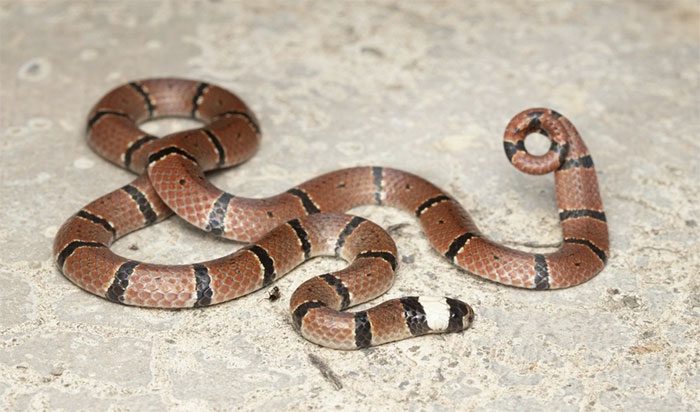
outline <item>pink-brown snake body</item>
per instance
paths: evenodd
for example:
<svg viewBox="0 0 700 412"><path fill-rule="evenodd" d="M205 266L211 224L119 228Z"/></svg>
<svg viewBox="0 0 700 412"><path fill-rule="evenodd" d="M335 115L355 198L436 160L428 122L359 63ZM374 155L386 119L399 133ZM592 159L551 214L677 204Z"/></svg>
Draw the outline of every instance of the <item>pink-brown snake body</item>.
<svg viewBox="0 0 700 412"><path fill-rule="evenodd" d="M578 132L568 120L550 109L530 109L515 116L506 128L504 146L509 159L519 170L533 174L554 173L564 241L558 251L548 254L526 253L494 243L482 235L465 210L454 198L423 178L393 168L358 167L326 173L275 196L263 199L242 198L219 190L204 178L205 171L241 164L255 153L260 139L260 129L253 113L237 96L215 85L182 79L150 79L122 85L105 95L92 109L88 123L88 141L95 151L114 163L140 174L135 181L86 205L60 228L54 243L54 257L65 276L85 290L122 304L167 308L202 306L229 301L268 285L306 260L319 255L336 255L351 263L346 269L309 279L293 293L290 302L293 323L304 337L318 344L339 349L356 349L428 333L457 332L469 327L474 316L471 307L453 298L411 297L390 300L363 312L350 313L343 310L379 296L392 286L398 255L393 241L381 228L362 218L341 214L357 205L375 204L395 207L415 214L434 249L456 265L476 275L502 284L533 289L557 289L581 284L596 275L605 265L609 247L607 225L592 160ZM252 243L229 255L215 260L189 265L157 265L130 260L110 252L109 246L119 237L169 217L174 212L195 226L223 237ZM187 116L203 121L206 126L158 139L139 130L138 123L163 116ZM535 131L547 135L553 144L545 155L535 157L525 151L524 138Z"/></svg>

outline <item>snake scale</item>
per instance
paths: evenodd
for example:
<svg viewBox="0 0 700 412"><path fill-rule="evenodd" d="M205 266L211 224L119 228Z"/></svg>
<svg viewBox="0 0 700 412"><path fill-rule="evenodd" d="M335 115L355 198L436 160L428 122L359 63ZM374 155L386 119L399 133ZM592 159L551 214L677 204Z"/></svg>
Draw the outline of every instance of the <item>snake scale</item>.
<svg viewBox="0 0 700 412"><path fill-rule="evenodd" d="M134 181L89 203L65 222L56 235L53 251L57 266L70 281L87 291L121 304L163 308L201 307L228 301L265 287L311 257L328 255L348 260L347 268L306 280L290 298L291 321L303 337L315 343L337 349L358 349L429 333L457 332L469 327L475 314L470 306L458 300L444 297L407 297L390 300L367 310L348 313L345 309L373 299L391 288L397 266L397 247L386 232L370 221L342 213L358 205L386 205L407 211L417 218L433 248L454 264L475 275L503 284L530 289L566 288L589 280L604 267L609 250L608 230L591 156L575 128L564 116L550 109L529 109L515 116L506 127L504 145L509 161L521 171L531 174L554 173L557 199L564 240L557 251L547 254L527 253L502 246L483 236L462 206L453 197L425 179L403 171L381 167L357 167L329 172L269 198L259 199L242 198L220 190L204 179L204 172L240 164L254 155L261 137L258 120L241 99L221 87L199 81L167 78L136 81L114 88L95 105L88 117L87 131L89 146L105 159L140 175ZM120 237L169 217L174 213L204 231L249 244L227 256L202 263L179 265L150 264L121 257L110 251L110 245ZM152 119L177 116L200 120L205 126L159 138L143 132L137 125ZM551 140L549 151L539 157L526 152L524 138L537 131Z"/></svg>

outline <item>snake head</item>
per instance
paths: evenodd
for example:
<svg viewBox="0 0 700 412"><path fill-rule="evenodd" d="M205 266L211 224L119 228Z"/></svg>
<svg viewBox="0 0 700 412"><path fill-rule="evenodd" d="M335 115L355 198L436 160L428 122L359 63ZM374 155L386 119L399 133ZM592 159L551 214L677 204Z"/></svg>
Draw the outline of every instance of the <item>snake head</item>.
<svg viewBox="0 0 700 412"><path fill-rule="evenodd" d="M425 321L430 333L459 332L469 327L473 321L474 315L474 311L468 304L456 299L442 297L422 296L417 299L421 306L422 312L419 317L424 317Z"/></svg>
<svg viewBox="0 0 700 412"><path fill-rule="evenodd" d="M474 317L474 311L469 305L459 300L448 298L445 299L450 308L450 314L449 325L447 329L448 332L457 332L469 328L473 321Z"/></svg>

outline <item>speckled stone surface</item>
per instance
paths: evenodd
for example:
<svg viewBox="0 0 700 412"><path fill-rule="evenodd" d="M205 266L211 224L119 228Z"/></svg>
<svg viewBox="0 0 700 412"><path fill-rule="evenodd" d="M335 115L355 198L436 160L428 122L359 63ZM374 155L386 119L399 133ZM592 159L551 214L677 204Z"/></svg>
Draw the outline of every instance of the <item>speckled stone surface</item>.
<svg viewBox="0 0 700 412"><path fill-rule="evenodd" d="M536 2L532 1L418 2L160 2L0 1L0 282L0 410L199 410L253 409L276 410L700 410L700 248L698 238L700 219L700 4L696 1ZM596 162L613 240L608 268L590 282L569 290L539 293L494 285L454 268L431 250L411 215L370 206L355 212L393 230L402 258L397 283L381 300L410 294L451 295L472 303L478 316L472 329L462 334L423 337L358 352L332 351L305 342L292 329L286 306L293 289L310 276L342 266L332 259L314 260L278 282L283 298L267 302L265 290L230 303L199 310L164 311L122 307L85 293L66 280L51 263L51 241L60 223L90 200L129 182L132 176L96 156L85 144L83 133L88 109L103 93L126 80L165 75L187 76L218 83L239 93L257 113L263 128L263 146L254 159L238 168L211 175L214 183L242 196L268 196L316 175L340 167L364 164L392 166L423 175L452 193L470 210L484 233L508 245L548 252L560 241L552 178L521 175L506 162L500 139L510 117L529 106L549 106L567 115L583 135ZM175 218L118 241L115 251L140 260L183 263L221 256L240 246L202 234ZM172 121L150 124L149 130L160 135L192 124Z"/></svg>

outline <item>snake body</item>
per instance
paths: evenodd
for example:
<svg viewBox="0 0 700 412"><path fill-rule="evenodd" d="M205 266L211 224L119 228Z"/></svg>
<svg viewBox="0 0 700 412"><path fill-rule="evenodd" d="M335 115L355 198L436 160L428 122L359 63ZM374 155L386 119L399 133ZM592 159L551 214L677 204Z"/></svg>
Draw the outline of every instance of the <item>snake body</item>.
<svg viewBox="0 0 700 412"><path fill-rule="evenodd" d="M90 147L111 162L140 174L133 182L88 204L64 223L53 242L56 263L66 277L87 291L122 304L164 308L199 307L231 300L266 286L313 256L334 255L351 262L348 268L309 279L294 292L290 300L291 321L303 337L318 344L339 349L356 349L429 333L458 332L472 324L473 309L459 300L441 297L409 297L389 300L368 310L351 313L343 310L377 297L390 288L397 265L396 245L380 227L360 217L341 214L354 207L367 204L393 206L415 215L434 249L458 266L475 275L507 285L533 289L553 289L574 286L593 278L605 265L609 247L607 226L591 156L572 123L551 109L528 109L514 117L505 130L504 149L513 166L529 174L555 173L556 197L565 240L557 251L547 254L527 253L499 245L483 236L462 206L453 197L425 179L403 171L380 167L358 167L329 172L272 197L261 199L242 198L216 188L205 179L204 172L240 164L254 155L260 141L260 128L252 111L235 94L215 85L185 79L148 79L123 85L107 93L89 113L87 130ZM169 217L173 212L201 229L223 237L251 243L226 257L189 265L158 265L133 261L115 254L108 248L118 238ZM137 125L157 117L187 116L202 121L206 126L157 138L141 131ZM546 154L534 157L525 150L524 138L535 131L548 136L552 145Z"/></svg>

